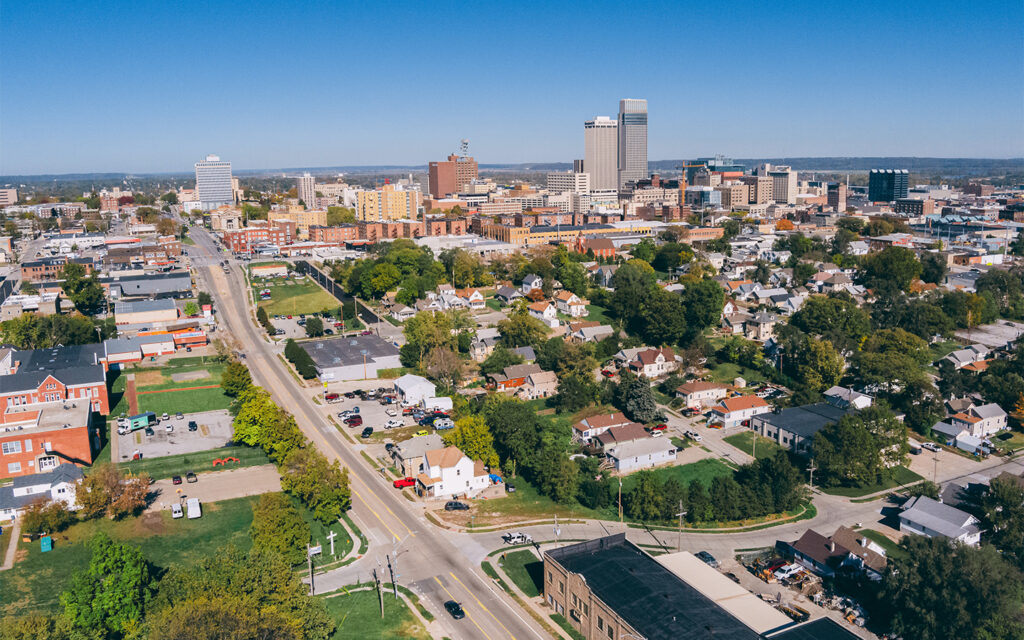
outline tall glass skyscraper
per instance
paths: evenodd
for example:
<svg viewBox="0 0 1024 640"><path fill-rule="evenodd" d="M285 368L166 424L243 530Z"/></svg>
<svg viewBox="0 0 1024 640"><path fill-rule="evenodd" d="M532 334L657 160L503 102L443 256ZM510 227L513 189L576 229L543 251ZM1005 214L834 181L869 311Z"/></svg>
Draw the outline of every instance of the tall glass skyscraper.
<svg viewBox="0 0 1024 640"><path fill-rule="evenodd" d="M590 175L590 190L617 190L618 186L617 170L618 156L618 126L616 121L608 117L600 116L585 122L585 152L583 166L583 171Z"/></svg>
<svg viewBox="0 0 1024 640"><path fill-rule="evenodd" d="M618 125L618 186L621 191L628 182L648 178L647 132L648 124L647 101L643 99L622 99L619 104Z"/></svg>
<svg viewBox="0 0 1024 640"><path fill-rule="evenodd" d="M196 187L198 199L205 210L213 209L224 204L234 204L234 192L232 186L232 170L230 161L222 161L217 155L208 155L205 160L195 163Z"/></svg>

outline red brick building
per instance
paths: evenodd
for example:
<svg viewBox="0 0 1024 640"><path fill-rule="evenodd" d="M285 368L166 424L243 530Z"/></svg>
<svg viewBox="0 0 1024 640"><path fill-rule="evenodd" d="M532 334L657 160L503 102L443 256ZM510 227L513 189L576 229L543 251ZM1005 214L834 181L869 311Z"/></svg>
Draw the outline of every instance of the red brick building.
<svg viewBox="0 0 1024 640"><path fill-rule="evenodd" d="M51 280L59 278L64 267L69 261L66 257L56 257L24 262L21 264L22 280L33 281ZM91 258L79 258L70 261L84 266L86 275L92 274L93 268L93 262Z"/></svg>
<svg viewBox="0 0 1024 640"><path fill-rule="evenodd" d="M355 225L350 225L330 226L310 225L309 232L310 241L317 242L341 245L358 239L359 235L359 228Z"/></svg>
<svg viewBox="0 0 1024 640"><path fill-rule="evenodd" d="M581 236L576 239L574 247L574 251L578 253L586 254L589 250L593 251L595 257L606 258L614 258L616 251L614 244L609 238L585 238Z"/></svg>
<svg viewBox="0 0 1024 640"><path fill-rule="evenodd" d="M277 220L271 223L263 220L251 221L247 227L241 229L224 231L223 236L225 245L234 253L247 253L255 250L257 246L264 244L285 245L292 243L296 237L296 223L292 221Z"/></svg>

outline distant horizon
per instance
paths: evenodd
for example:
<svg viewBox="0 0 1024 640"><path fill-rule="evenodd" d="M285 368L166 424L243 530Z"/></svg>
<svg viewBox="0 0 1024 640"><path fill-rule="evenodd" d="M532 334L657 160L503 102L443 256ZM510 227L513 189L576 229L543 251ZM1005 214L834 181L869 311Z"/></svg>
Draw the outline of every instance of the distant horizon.
<svg viewBox="0 0 1024 640"><path fill-rule="evenodd" d="M194 162L213 151L249 170L279 167L360 166L413 166L448 155L466 138L474 158L518 165L540 158L583 158L583 122L598 116L615 116L620 98L647 99L649 119L648 156L665 158L713 155L780 157L887 156L1011 158L1024 154L1024 76L1020 46L1024 9L1019 0L994 0L964 18L962 4L946 0L853 3L753 2L732 8L711 4L594 2L585 6L536 2L462 4L395 2L384 8L364 3L311 3L289 8L268 0L253 0L244 7L222 0L181 4L38 0L32 3L5 3L0 32L0 175L55 175L129 172L146 175L190 170ZM95 46L60 46L87 40ZM50 44L39 46L42 27Z"/></svg>
<svg viewBox="0 0 1024 640"><path fill-rule="evenodd" d="M807 161L822 160L894 160L988 162L1019 163L1024 170L1024 156L995 157L941 156L895 156L825 155L821 156L772 156L756 157L724 156L740 163L744 161L793 160ZM342 171L348 173L356 173L360 171L395 171L412 170L422 172L426 171L428 163L408 164L331 165L251 168L239 168L232 161L232 171L236 177L240 174L273 174L277 173ZM113 177L118 176L183 176L194 175L194 170L189 168L184 170L154 171L73 171L62 173L13 174L0 174L0 180L17 179L58 179L79 176ZM572 168L573 160L549 161L494 163L478 163L481 170L549 171L552 164ZM867 171L873 168L901 168L905 167L873 166L875 167L831 169L826 167L809 169L796 169L802 172L815 170L824 172ZM650 165L673 163L700 158L713 157L701 155L690 158L649 160ZM230 158L220 157L224 160L231 162Z"/></svg>

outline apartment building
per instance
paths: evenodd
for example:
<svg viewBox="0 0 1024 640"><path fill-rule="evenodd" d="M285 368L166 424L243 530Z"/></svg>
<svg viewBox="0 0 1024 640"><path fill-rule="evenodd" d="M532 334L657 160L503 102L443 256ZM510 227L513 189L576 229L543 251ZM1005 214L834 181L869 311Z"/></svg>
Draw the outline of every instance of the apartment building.
<svg viewBox="0 0 1024 640"><path fill-rule="evenodd" d="M294 242L296 237L295 222L280 220L272 222L259 220L250 222L249 226L240 229L223 232L223 242L233 253L248 253L256 250L259 245L272 245L281 246Z"/></svg>
<svg viewBox="0 0 1024 640"><path fill-rule="evenodd" d="M436 198L443 198L463 192L465 188L478 178L478 165L474 158L452 154L444 161L431 161L428 166L428 189L431 195Z"/></svg>
<svg viewBox="0 0 1024 640"><path fill-rule="evenodd" d="M748 203L753 204L770 204L773 200L773 182L772 177L757 175L739 177L739 181L748 186Z"/></svg>
<svg viewBox="0 0 1024 640"><path fill-rule="evenodd" d="M373 222L418 218L422 202L422 195L419 191L407 189L391 184L385 184L381 188L370 191L361 191L357 193L356 212L356 219L360 221L375 221Z"/></svg>
<svg viewBox="0 0 1024 640"><path fill-rule="evenodd" d="M313 225L309 227L309 237L310 241L315 242L327 243L341 245L358 239L358 227L354 225L326 226L322 225Z"/></svg>

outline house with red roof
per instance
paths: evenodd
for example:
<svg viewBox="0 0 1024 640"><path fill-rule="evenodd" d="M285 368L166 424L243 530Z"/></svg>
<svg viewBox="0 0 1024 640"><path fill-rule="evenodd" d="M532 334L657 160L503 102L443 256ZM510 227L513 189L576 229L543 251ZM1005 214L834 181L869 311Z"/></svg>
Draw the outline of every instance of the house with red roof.
<svg viewBox="0 0 1024 640"><path fill-rule="evenodd" d="M771 406L763 399L753 395L747 396L737 396L724 399L712 409L712 414L709 420L709 424L718 424L725 428L740 426L755 416L772 410Z"/></svg>

